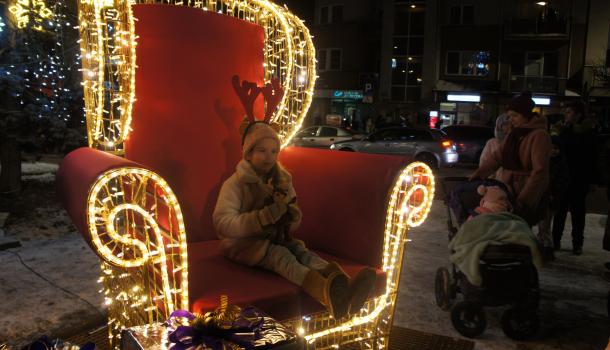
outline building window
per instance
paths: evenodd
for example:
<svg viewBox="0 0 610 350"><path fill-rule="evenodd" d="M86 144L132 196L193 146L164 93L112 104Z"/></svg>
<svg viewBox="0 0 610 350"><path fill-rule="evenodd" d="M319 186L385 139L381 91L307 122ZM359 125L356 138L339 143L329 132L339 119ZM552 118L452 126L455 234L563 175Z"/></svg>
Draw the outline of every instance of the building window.
<svg viewBox="0 0 610 350"><path fill-rule="evenodd" d="M392 69L390 98L394 101L405 102L413 102L421 100L422 68L422 59L424 48L425 12L425 2L397 3L394 8L394 27Z"/></svg>
<svg viewBox="0 0 610 350"><path fill-rule="evenodd" d="M450 75L482 76L485 76L489 75L490 63L490 52L486 51L447 51L446 68L445 74Z"/></svg>
<svg viewBox="0 0 610 350"><path fill-rule="evenodd" d="M394 101L405 101L405 87L392 86L391 91L391 100Z"/></svg>
<svg viewBox="0 0 610 350"><path fill-rule="evenodd" d="M339 23L343 22L343 5L334 5L330 6L324 6L320 8L320 14L319 23L322 24L335 23Z"/></svg>
<svg viewBox="0 0 610 350"><path fill-rule="evenodd" d="M471 5L460 5L456 6L450 6L449 23L452 25L470 25L474 24L474 7Z"/></svg>
<svg viewBox="0 0 610 350"><path fill-rule="evenodd" d="M395 101L419 101L421 96L422 72L422 64L421 59L400 57L392 58L392 80L391 99Z"/></svg>
<svg viewBox="0 0 610 350"><path fill-rule="evenodd" d="M322 24L326 24L328 23L329 13L329 7L325 6L320 8L320 16L319 23Z"/></svg>
<svg viewBox="0 0 610 350"><path fill-rule="evenodd" d="M342 49L330 49L319 49L317 52L317 67L319 71L336 70L341 70L342 64Z"/></svg>
<svg viewBox="0 0 610 350"><path fill-rule="evenodd" d="M394 35L423 35L425 28L425 7L421 5L412 8L410 5L404 4L404 5L395 5L394 30Z"/></svg>
<svg viewBox="0 0 610 350"><path fill-rule="evenodd" d="M343 5L334 5L336 6L332 6L332 14L331 19L332 19L331 23L339 23L343 22Z"/></svg>
<svg viewBox="0 0 610 350"><path fill-rule="evenodd" d="M327 54L326 50L322 49L321 49L317 51L318 58L317 59L318 70L323 71L325 71L327 68L326 61L327 63Z"/></svg>
<svg viewBox="0 0 610 350"><path fill-rule="evenodd" d="M557 76L558 66L558 56L557 52L516 52L511 55L511 71L512 75L523 76L544 76L553 77Z"/></svg>
<svg viewBox="0 0 610 350"><path fill-rule="evenodd" d="M330 52L330 59L329 70L340 70L341 68L342 54L342 50L340 49L331 49Z"/></svg>

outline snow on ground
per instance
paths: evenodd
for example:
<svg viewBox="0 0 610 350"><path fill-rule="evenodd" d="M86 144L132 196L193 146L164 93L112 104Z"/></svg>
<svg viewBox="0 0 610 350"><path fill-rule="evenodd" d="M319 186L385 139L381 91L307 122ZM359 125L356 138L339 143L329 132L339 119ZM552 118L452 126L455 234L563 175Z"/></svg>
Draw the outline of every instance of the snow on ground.
<svg viewBox="0 0 610 350"><path fill-rule="evenodd" d="M33 175L48 174L52 174L56 172L59 166L56 164L41 162L22 162L22 173L25 175Z"/></svg>
<svg viewBox="0 0 610 350"><path fill-rule="evenodd" d="M7 342L13 345L31 341L44 334L60 336L69 335L88 326L92 327L101 324L105 318L102 295L97 292L101 288L96 282L99 277L100 270L98 258L78 234L73 234L51 240L40 240L26 246L8 251L0 251L0 301L0 343ZM17 253L30 269L21 263L18 256L12 253Z"/></svg>
<svg viewBox="0 0 610 350"><path fill-rule="evenodd" d="M606 216L595 214L587 215L584 251L582 256L571 255L570 226L569 218L566 227L566 233L562 243L566 249L558 252L556 261L547 264L539 271L541 288L541 303L540 310L541 330L535 338L526 342L514 342L503 334L499 320L506 307L486 308L488 326L486 331L476 339L475 349L496 350L564 349L595 350L604 349L610 336L610 324L606 310L607 294L610 288L610 284L602 278L603 263L610 260L610 253L602 250L601 245ZM412 329L455 337L461 337L452 326L449 313L441 310L436 306L434 292L435 271L439 267L449 265L447 243L446 212L442 201L435 201L429 217L423 226L410 230L401 279L395 317L395 325Z"/></svg>

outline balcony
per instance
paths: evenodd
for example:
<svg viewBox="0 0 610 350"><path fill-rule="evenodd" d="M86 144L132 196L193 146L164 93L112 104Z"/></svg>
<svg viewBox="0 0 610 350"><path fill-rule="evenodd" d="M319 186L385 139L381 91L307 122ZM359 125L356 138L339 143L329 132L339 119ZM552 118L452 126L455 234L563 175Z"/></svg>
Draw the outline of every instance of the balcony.
<svg viewBox="0 0 610 350"><path fill-rule="evenodd" d="M516 92L529 91L533 93L551 93L555 94L559 93L560 81L566 80L555 77L527 76L522 76L512 75L510 82L510 92Z"/></svg>
<svg viewBox="0 0 610 350"><path fill-rule="evenodd" d="M566 19L527 19L513 18L506 21L505 28L505 37L508 39L551 39L568 40L568 24Z"/></svg>

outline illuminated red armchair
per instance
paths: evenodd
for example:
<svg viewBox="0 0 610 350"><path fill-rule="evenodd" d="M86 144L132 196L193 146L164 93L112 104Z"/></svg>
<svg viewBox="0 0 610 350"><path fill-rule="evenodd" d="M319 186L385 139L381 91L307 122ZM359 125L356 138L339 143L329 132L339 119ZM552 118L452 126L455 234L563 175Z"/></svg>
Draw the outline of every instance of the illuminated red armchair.
<svg viewBox="0 0 610 350"><path fill-rule="evenodd" d="M61 165L57 181L62 200L76 226L102 260L102 281L108 306L111 335L123 327L165 320L175 309L190 309L197 312L215 308L220 295L227 295L233 304L256 306L280 320L290 323L313 347L322 348L358 340L373 346L384 344L391 325L407 229L424 221L433 195L434 181L428 168L419 162L409 165L401 158L297 148L283 148L279 159L292 174L304 218L296 235L326 258L338 261L350 275L367 264L378 269L378 284L373 297L357 315L337 321L296 286L274 274L232 263L221 255L211 218L220 185L233 171L242 154L238 129L244 114L230 80L234 74L261 85L278 76L286 92L272 119L282 125L281 138L286 144L298 128L310 104L316 75L312 42L304 25L286 10L263 0L226 1L203 1L200 8L172 5L138 4L115 0L112 7L105 1L81 1L80 8L86 100L90 146L68 154ZM262 97L255 107L259 116L265 109Z"/></svg>

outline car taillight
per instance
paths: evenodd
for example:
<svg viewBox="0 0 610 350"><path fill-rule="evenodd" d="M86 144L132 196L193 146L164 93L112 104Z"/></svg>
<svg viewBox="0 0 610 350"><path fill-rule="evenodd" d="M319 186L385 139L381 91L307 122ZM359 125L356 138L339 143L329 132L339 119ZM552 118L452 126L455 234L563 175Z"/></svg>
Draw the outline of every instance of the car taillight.
<svg viewBox="0 0 610 350"><path fill-rule="evenodd" d="M442 141L441 144L443 147L449 148L452 147L452 142L450 141L445 140L447 141Z"/></svg>

